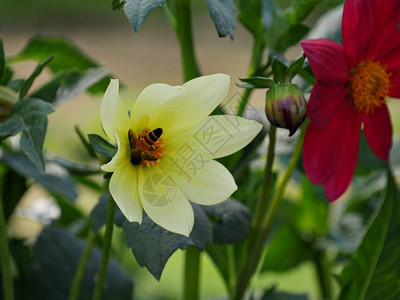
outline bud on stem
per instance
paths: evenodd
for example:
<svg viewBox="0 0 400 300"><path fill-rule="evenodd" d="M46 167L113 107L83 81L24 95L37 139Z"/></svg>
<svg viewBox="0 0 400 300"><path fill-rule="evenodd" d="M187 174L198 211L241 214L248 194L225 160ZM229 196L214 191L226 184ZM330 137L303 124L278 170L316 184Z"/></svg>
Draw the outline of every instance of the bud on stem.
<svg viewBox="0 0 400 300"><path fill-rule="evenodd" d="M304 120L306 116L306 101L302 92L298 86L294 84L280 84L269 89L266 94L266 107L265 109L268 120L274 125L278 127L289 129L289 136L293 135Z"/></svg>

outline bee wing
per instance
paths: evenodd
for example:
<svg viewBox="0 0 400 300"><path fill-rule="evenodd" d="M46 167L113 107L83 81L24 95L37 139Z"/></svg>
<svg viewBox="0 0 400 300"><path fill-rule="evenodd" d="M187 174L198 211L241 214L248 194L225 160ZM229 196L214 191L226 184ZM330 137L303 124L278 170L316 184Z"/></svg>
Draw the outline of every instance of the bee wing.
<svg viewBox="0 0 400 300"><path fill-rule="evenodd" d="M138 139L136 135L133 131L132 129L129 129L128 133L128 137L131 150L132 149L138 148L137 147Z"/></svg>
<svg viewBox="0 0 400 300"><path fill-rule="evenodd" d="M146 152L145 152L143 153L142 154L142 159L144 160L153 161L157 161L158 159L158 157Z"/></svg>

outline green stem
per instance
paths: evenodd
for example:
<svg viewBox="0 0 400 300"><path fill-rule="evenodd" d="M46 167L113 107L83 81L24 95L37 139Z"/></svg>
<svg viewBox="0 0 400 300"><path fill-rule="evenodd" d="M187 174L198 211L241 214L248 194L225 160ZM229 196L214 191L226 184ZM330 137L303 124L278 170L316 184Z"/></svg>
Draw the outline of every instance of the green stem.
<svg viewBox="0 0 400 300"><path fill-rule="evenodd" d="M314 255L314 263L315 265L320 288L321 298L329 300L333 299L332 294L332 290L329 271L328 270L326 264L325 257L324 253L318 250L317 250L315 254Z"/></svg>
<svg viewBox="0 0 400 300"><path fill-rule="evenodd" d="M97 281L93 297L93 300L101 300L106 276L106 274L110 250L112 241L112 237L114 224L114 217L115 203L112 197L110 195L107 212L107 217L105 230L103 250L102 255L101 262L98 273Z"/></svg>
<svg viewBox="0 0 400 300"><path fill-rule="evenodd" d="M78 299L79 294L81 287L82 281L85 271L94 243L96 235L95 234L90 228L86 240L86 244L76 270L71 288L69 298L67 299L71 300L75 300Z"/></svg>
<svg viewBox="0 0 400 300"><path fill-rule="evenodd" d="M184 282L183 299L188 300L199 300L199 285L200 263L200 254L198 250L194 247L188 247L185 252L185 263L184 278Z"/></svg>
<svg viewBox="0 0 400 300"><path fill-rule="evenodd" d="M301 155L305 131L308 121L306 120L301 127L301 134L298 140L291 158L288 167L285 172L273 197L269 208L268 213L265 219L263 227L264 228L262 233L260 242L261 242L260 248L262 248L264 243L266 240L271 224L277 208L278 204L284 193L286 189L288 183L297 165Z"/></svg>
<svg viewBox="0 0 400 300"><path fill-rule="evenodd" d="M256 76L259 68L262 62L263 55L265 47L263 40L263 37L254 37L253 47L252 51L252 55L249 67L248 73L248 77ZM249 98L253 90L251 89L246 89L243 95L237 111L237 116L242 116L246 107Z"/></svg>
<svg viewBox="0 0 400 300"><path fill-rule="evenodd" d="M0 252L1 270L4 298L6 300L10 300L14 299L14 295L13 280L11 274L11 266L10 259L9 250L6 232L6 225L4 213L3 202L0 196Z"/></svg>
<svg viewBox="0 0 400 300"><path fill-rule="evenodd" d="M200 76L200 71L197 62L194 48L194 44L192 34L191 0L175 0L176 23L175 28L176 34L178 38L180 46L181 53L181 57L183 72L183 77L185 82L196 77Z"/></svg>
<svg viewBox="0 0 400 300"><path fill-rule="evenodd" d="M256 216L255 216L252 228L253 228L249 239L248 248L242 269L237 282L236 290L235 299L242 299L251 277L255 270L257 263L254 267L254 251L255 247L258 243L259 236L260 232L260 228L264 215L265 210L267 206L268 198L271 184L272 174L272 168L275 155L276 131L276 126L271 125L269 133L269 143L266 163L264 173L264 180L262 190L259 201L258 200L256 211Z"/></svg>
<svg viewBox="0 0 400 300"><path fill-rule="evenodd" d="M229 276L227 284L229 296L232 300L234 296L234 288L236 284L236 266L235 257L234 246L232 245L227 245L226 248L227 252L228 270L228 276Z"/></svg>
<svg viewBox="0 0 400 300"><path fill-rule="evenodd" d="M266 240L267 239L271 224L280 200L285 192L287 185L292 174L296 167L301 155L306 126L308 122L303 122L301 134L298 140L290 161L288 166L272 199L268 208L267 214L262 223L261 229L263 228L262 232L255 241L254 245L250 245L248 256L249 258L248 265L243 266L246 272L240 285L238 284L236 291L235 299L242 299L252 276L256 270L261 258Z"/></svg>

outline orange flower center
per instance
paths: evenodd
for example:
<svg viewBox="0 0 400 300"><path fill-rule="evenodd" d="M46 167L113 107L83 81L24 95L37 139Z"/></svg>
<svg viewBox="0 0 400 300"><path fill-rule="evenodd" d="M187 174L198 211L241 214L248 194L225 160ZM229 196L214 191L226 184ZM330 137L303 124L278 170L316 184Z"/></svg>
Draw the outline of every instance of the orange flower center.
<svg viewBox="0 0 400 300"><path fill-rule="evenodd" d="M349 82L349 95L353 103L354 107L357 111L369 114L373 113L375 108L380 106L385 103L385 98L389 95L390 83L389 78L391 74L386 72L385 67L378 62L368 61L367 62L361 63L351 71Z"/></svg>
<svg viewBox="0 0 400 300"><path fill-rule="evenodd" d="M142 132L138 133L137 135L131 130L128 131L128 135L130 147L130 162L134 165L138 165L143 164L149 167L149 166L159 164L165 150L165 145L162 138L160 138L163 132L161 128L151 130L147 128Z"/></svg>

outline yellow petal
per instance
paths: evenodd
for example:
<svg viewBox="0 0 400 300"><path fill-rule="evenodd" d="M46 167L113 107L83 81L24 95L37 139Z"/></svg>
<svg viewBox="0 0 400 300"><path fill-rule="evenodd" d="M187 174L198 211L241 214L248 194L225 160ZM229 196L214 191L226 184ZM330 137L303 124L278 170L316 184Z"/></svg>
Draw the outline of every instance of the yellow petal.
<svg viewBox="0 0 400 300"><path fill-rule="evenodd" d="M200 154L189 159L186 155L186 159L181 156L177 155L166 157L161 166L161 167L167 174L173 178L186 197L193 202L204 205L212 205L220 203L228 199L237 188L234 179L228 170L221 164Z"/></svg>
<svg viewBox="0 0 400 300"><path fill-rule="evenodd" d="M137 168L130 164L126 164L125 166L114 172L111 178L109 186L110 192L116 203L126 218L131 222L137 222L140 224L142 221L142 207L139 200L138 187L138 173Z"/></svg>
<svg viewBox="0 0 400 300"><path fill-rule="evenodd" d="M188 236L192 230L194 223L194 215L193 210L190 204L171 177L167 176L158 166L153 166L149 168L143 167L139 167L139 189L140 199L144 209L148 216L158 225L171 232Z"/></svg>
<svg viewBox="0 0 400 300"><path fill-rule="evenodd" d="M136 101L131 113L132 125L132 129L135 131L143 130L143 126L149 126L153 119L157 117L159 111L163 104L172 98L177 96L183 93L184 88L177 86L172 86L165 84L161 84L153 84L145 88L141 93Z"/></svg>
<svg viewBox="0 0 400 300"><path fill-rule="evenodd" d="M115 139L113 133L114 130L120 131L124 131L128 132L130 126L130 122L128 112L119 96L119 83L118 79L111 79L110 83L104 95L103 99L101 103L101 115L102 125L104 130L106 134L111 140L115 142Z"/></svg>
<svg viewBox="0 0 400 300"><path fill-rule="evenodd" d="M227 115L220 115L216 116L209 116L206 120L202 122L192 130L184 135L172 137L167 141L167 145L171 153L178 153L179 156L181 152L188 151L188 148L193 149L197 152L211 158L218 158L226 156L236 152L244 147L252 141L262 128L262 125L258 122L235 116Z"/></svg>
<svg viewBox="0 0 400 300"><path fill-rule="evenodd" d="M224 99L229 91L230 79L229 75L219 74L199 77L189 81L183 85L184 93L166 102L161 109L159 115L151 124L151 128L162 127L169 137L173 136L181 132L193 127L204 120Z"/></svg>
<svg viewBox="0 0 400 300"><path fill-rule="evenodd" d="M101 166L101 169L106 172L113 172L124 166L129 162L130 158L129 159L129 154L130 148L128 138L127 139L127 134L124 135L120 138L115 130L114 131L114 135L115 139L117 142L118 149L116 154L112 159L110 162Z"/></svg>

